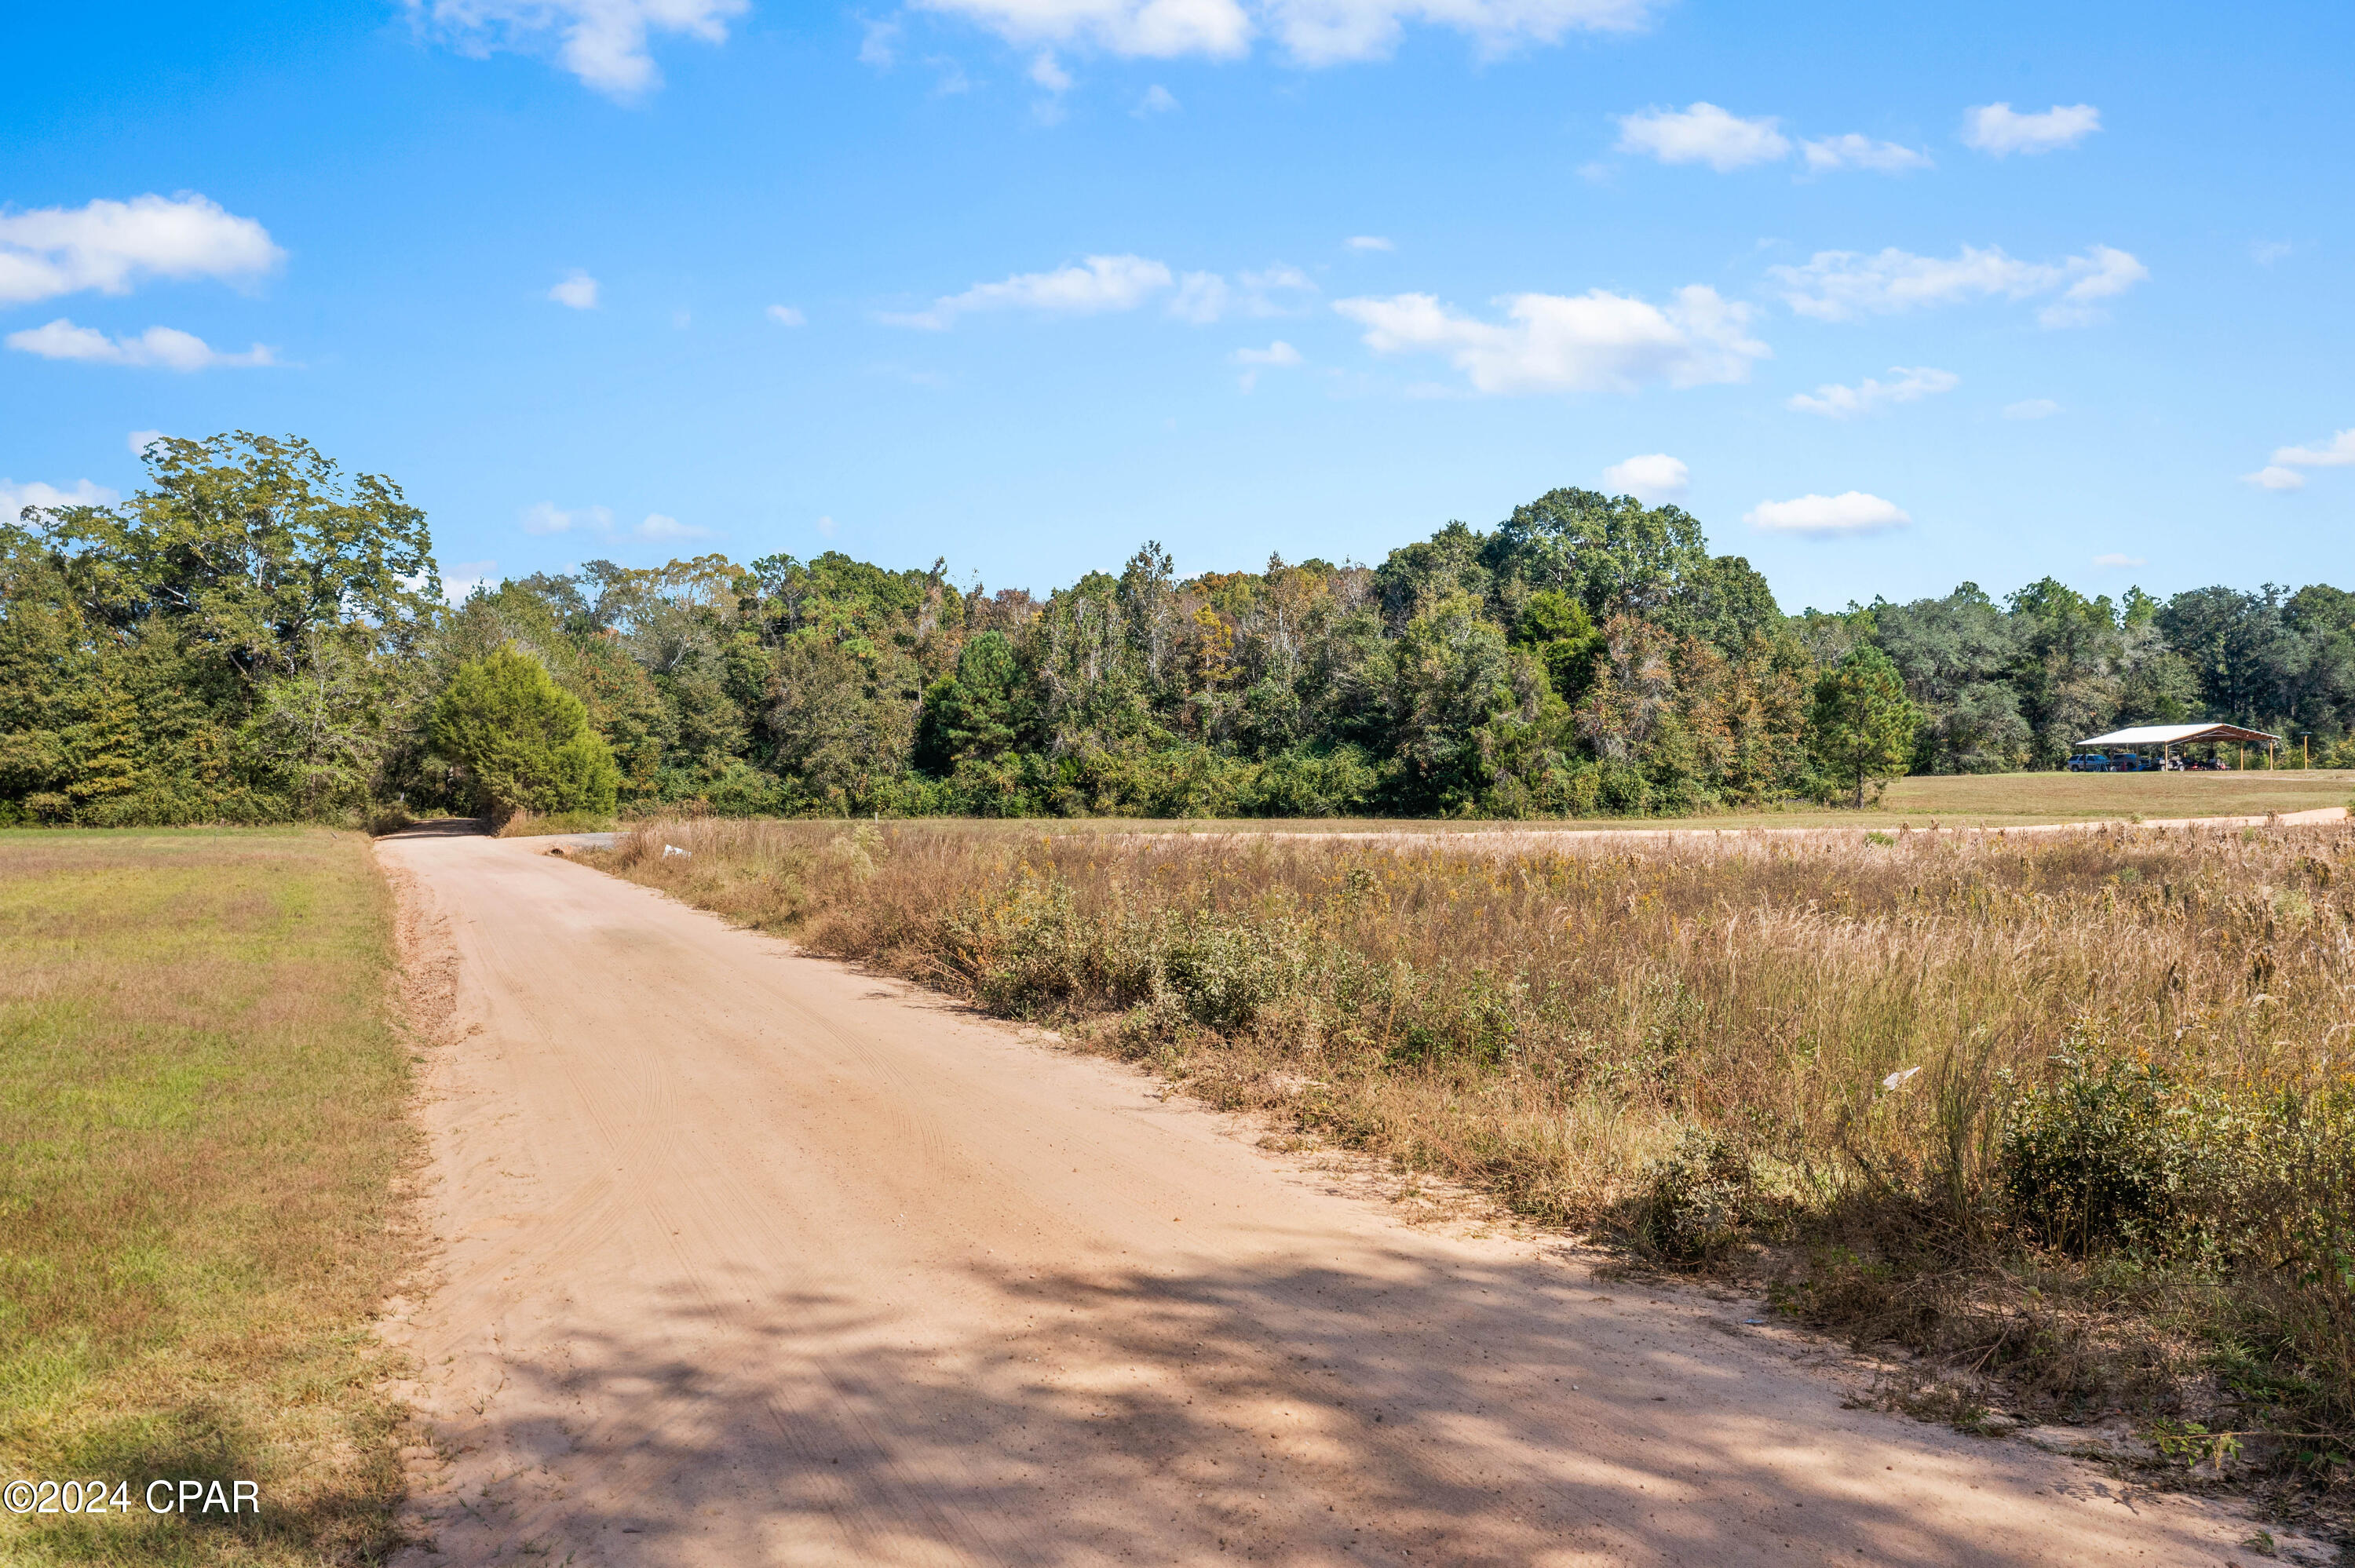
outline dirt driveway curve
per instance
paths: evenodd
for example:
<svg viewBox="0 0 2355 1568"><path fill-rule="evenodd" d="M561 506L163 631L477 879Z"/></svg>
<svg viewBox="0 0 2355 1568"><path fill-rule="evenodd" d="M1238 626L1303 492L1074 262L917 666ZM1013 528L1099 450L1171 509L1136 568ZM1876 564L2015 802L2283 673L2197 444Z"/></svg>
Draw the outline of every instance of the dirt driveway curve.
<svg viewBox="0 0 2355 1568"><path fill-rule="evenodd" d="M1096 1563L1463 1564L2254 1564L2248 1521L2215 1506L2126 1489L2084 1464L1840 1404L1840 1387L1745 1304L1607 1282L1538 1243L1418 1231L1119 1065L1065 1053L558 858L530 842L413 835L382 842L417 924L454 947L456 1030L432 1069L439 1282L389 1326L427 1369L415 1391L452 1462L418 1464L418 1564L1069 1564Z"/></svg>

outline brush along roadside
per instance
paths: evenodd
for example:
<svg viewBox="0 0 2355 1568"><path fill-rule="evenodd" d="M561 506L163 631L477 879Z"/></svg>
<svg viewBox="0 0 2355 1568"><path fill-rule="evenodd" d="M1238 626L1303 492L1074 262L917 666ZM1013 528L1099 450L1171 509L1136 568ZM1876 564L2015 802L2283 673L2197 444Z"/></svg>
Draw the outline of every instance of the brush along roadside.
<svg viewBox="0 0 2355 1568"><path fill-rule="evenodd" d="M1897 1340L1966 1380L1999 1378L2011 1405L2040 1419L2083 1419L2115 1408L2225 1436L2231 1466L2343 1482L2355 1445L2355 1103L2346 995L2355 978L2355 835L2343 826L2222 832L2127 829L2032 839L1727 840L1582 847L1507 858L1432 843L1086 838L906 825L705 821L648 822L590 862L825 953L927 982L1000 1016L1054 1022L1096 1048L1142 1062L1217 1105L1260 1109L1400 1165L1484 1189L1536 1221L1592 1231L1654 1266L1764 1274L1793 1316L1871 1341Z"/></svg>

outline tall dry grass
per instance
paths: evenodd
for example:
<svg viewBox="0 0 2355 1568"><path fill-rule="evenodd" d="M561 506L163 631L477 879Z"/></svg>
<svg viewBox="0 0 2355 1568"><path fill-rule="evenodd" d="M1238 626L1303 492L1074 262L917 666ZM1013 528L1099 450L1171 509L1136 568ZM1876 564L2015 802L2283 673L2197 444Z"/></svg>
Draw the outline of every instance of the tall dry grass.
<svg viewBox="0 0 2355 1568"><path fill-rule="evenodd" d="M1518 845L1046 835L1020 830L707 821L645 823L602 859L615 871L811 947L932 983L1004 1016L1060 1019L1223 1104L1267 1108L1406 1166L1482 1185L1539 1220L1602 1230L1665 1262L1785 1259L1787 1301L1815 1319L2008 1364L2059 1407L2130 1394L2179 1412L2193 1370L2222 1379L2208 1415L2288 1436L2284 1452L2327 1465L2355 1428L2355 832L2345 827L1966 837L1913 833Z"/></svg>

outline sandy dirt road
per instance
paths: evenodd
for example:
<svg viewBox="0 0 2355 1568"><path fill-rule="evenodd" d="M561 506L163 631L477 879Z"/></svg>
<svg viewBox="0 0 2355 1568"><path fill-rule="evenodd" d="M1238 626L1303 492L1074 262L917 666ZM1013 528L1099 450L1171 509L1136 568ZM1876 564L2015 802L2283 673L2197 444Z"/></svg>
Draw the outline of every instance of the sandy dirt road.
<svg viewBox="0 0 2355 1568"><path fill-rule="evenodd" d="M1746 1323L1755 1307L1598 1279L1565 1251L1530 1239L1423 1231L1124 1067L1036 1044L903 986L820 961L517 841L410 835L380 843L427 941L449 943L454 1024L432 1072L438 1280L387 1326L426 1370L413 1391L450 1462L417 1461L417 1563L749 1565L1195 1563L1366 1564L2252 1564L2250 1523L2221 1507L2137 1490L2079 1461L1852 1409L1804 1338Z"/></svg>

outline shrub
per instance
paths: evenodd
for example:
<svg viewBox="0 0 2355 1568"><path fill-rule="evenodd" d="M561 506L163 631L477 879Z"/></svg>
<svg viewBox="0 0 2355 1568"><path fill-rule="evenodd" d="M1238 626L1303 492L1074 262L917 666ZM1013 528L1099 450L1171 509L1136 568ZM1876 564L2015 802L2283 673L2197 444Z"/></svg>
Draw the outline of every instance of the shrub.
<svg viewBox="0 0 2355 1568"><path fill-rule="evenodd" d="M504 822L520 810L544 814L572 813L609 816L614 810L621 776L604 740L591 727L583 703L557 685L538 661L504 647L459 669L435 705L431 726L431 742L446 758L463 769L474 792L475 808Z"/></svg>
<svg viewBox="0 0 2355 1568"><path fill-rule="evenodd" d="M2038 1242L2082 1256L2117 1242L2162 1245L2173 1237L2183 1150L2168 1117L2169 1078L2146 1062L2114 1054L2100 1060L2082 1050L2054 1056L2055 1075L2018 1094L2009 1108L2003 1139L2004 1183L2014 1214Z"/></svg>
<svg viewBox="0 0 2355 1568"><path fill-rule="evenodd" d="M1690 1127L1682 1131L1668 1154L1646 1163L1643 1170L1646 1190L1636 1204L1635 1232L1641 1245L1666 1259L1682 1263L1697 1263L1721 1253L1743 1234L1753 1190L1753 1177L1748 1158L1740 1147L1718 1132Z"/></svg>

